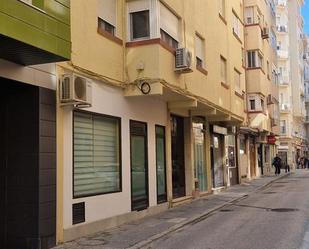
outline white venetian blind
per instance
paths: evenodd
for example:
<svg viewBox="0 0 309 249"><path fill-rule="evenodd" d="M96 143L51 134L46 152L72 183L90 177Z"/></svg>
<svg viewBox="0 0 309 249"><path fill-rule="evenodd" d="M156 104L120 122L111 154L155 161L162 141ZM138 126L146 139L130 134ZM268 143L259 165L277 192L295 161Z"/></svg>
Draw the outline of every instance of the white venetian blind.
<svg viewBox="0 0 309 249"><path fill-rule="evenodd" d="M94 115L86 113L75 112L74 115L74 168L74 197L78 197L120 191L120 163L119 128L119 123L118 119Z"/></svg>
<svg viewBox="0 0 309 249"><path fill-rule="evenodd" d="M116 0L97 0L98 4L98 17L100 17L102 19L115 27L116 27Z"/></svg>
<svg viewBox="0 0 309 249"><path fill-rule="evenodd" d="M160 4L160 28L170 35L173 38L177 41L179 41L179 21L178 17L173 14L170 10L161 3Z"/></svg>

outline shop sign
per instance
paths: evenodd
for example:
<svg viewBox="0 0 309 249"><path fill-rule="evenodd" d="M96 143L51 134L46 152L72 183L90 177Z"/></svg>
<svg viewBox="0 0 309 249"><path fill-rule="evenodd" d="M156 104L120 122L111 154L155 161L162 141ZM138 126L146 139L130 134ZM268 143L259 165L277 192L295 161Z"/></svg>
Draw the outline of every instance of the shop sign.
<svg viewBox="0 0 309 249"><path fill-rule="evenodd" d="M216 125L214 125L213 128L213 133L222 134L223 135L227 135L227 128L218 126Z"/></svg>
<svg viewBox="0 0 309 249"><path fill-rule="evenodd" d="M276 143L276 137L274 136L267 136L267 143L273 145L277 144Z"/></svg>

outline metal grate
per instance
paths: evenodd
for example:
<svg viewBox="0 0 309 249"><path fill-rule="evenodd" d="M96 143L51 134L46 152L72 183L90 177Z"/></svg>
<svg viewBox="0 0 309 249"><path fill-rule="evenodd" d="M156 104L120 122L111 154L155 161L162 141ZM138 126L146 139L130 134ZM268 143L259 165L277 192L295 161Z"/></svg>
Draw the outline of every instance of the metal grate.
<svg viewBox="0 0 309 249"><path fill-rule="evenodd" d="M85 202L80 202L82 203L76 203L72 205L72 211L73 217L72 221L73 225L85 222Z"/></svg>

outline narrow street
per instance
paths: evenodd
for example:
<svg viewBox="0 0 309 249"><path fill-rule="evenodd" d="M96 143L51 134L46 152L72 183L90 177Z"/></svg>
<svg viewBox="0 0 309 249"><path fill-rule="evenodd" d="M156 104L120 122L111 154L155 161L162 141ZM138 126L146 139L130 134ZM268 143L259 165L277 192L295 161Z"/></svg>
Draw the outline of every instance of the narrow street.
<svg viewBox="0 0 309 249"><path fill-rule="evenodd" d="M59 246L56 249L122 249L126 248L135 249L141 248L150 249L266 249L300 249L309 248L309 170L299 170L295 174L279 177L263 177L241 185L234 186L229 189L214 195L199 199L189 204L183 205L155 215L123 225L119 227L88 236Z"/></svg>
<svg viewBox="0 0 309 249"><path fill-rule="evenodd" d="M162 238L145 248L184 249L207 249L228 249L280 249L309 248L309 172L305 171L300 171L295 174L279 180L273 183L262 191L258 191L252 194L247 198L223 208L219 210L200 222L184 227L183 229Z"/></svg>

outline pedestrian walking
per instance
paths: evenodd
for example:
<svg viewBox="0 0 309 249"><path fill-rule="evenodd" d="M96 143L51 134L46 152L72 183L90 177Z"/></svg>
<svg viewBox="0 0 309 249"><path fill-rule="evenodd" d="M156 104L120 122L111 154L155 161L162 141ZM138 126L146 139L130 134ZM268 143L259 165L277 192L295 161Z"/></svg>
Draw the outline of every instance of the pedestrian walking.
<svg viewBox="0 0 309 249"><path fill-rule="evenodd" d="M275 175L280 175L281 163L281 159L278 155L278 153L274 158L272 164L275 168Z"/></svg>

